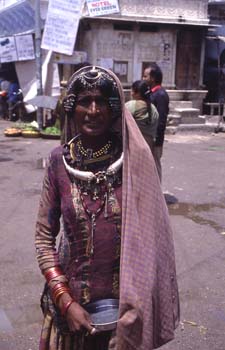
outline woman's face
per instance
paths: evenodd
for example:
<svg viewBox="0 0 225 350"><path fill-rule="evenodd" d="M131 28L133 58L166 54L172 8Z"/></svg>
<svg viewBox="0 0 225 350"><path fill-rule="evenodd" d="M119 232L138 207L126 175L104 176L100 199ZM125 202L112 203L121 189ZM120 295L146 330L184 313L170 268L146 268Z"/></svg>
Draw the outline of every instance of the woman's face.
<svg viewBox="0 0 225 350"><path fill-rule="evenodd" d="M132 99L137 100L141 100L142 99L140 95L140 93L136 92L132 89L131 90L131 95Z"/></svg>
<svg viewBox="0 0 225 350"><path fill-rule="evenodd" d="M109 104L108 100L102 95L100 91L96 89L92 91L86 91L82 92L77 96L75 112L75 120L78 131L82 134L88 136L98 136L102 135L108 131L111 125L112 119L112 113Z"/></svg>

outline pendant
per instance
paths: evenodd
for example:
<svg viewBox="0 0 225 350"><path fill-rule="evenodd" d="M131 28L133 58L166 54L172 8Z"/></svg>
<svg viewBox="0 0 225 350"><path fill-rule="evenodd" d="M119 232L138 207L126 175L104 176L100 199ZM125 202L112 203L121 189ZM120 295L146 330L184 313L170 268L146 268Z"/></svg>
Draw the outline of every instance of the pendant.
<svg viewBox="0 0 225 350"><path fill-rule="evenodd" d="M94 189L93 196L94 197L92 197L95 202L98 198L99 200L98 191L96 187Z"/></svg>
<svg viewBox="0 0 225 350"><path fill-rule="evenodd" d="M96 216L93 212L91 219L91 252L90 252L92 256L94 249L94 236L96 224Z"/></svg>
<svg viewBox="0 0 225 350"><path fill-rule="evenodd" d="M87 158L90 159L93 157L93 150L89 148L86 150L87 154Z"/></svg>
<svg viewBox="0 0 225 350"><path fill-rule="evenodd" d="M106 218L107 220L108 216L108 194L106 190L105 197L105 205L104 214L104 218Z"/></svg>
<svg viewBox="0 0 225 350"><path fill-rule="evenodd" d="M89 256L93 255L94 249L94 236L96 224L96 215L93 213L92 212L91 219L91 235L88 240L87 247L87 255Z"/></svg>

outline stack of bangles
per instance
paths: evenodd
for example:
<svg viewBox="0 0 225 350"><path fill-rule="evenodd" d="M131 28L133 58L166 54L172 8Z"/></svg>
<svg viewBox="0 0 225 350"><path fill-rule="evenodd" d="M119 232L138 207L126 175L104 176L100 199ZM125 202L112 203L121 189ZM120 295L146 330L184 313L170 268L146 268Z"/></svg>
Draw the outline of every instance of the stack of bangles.
<svg viewBox="0 0 225 350"><path fill-rule="evenodd" d="M58 282L51 288L51 292L53 301L55 304L55 305L59 305L58 304L59 299L62 294L66 293L70 294L70 290L68 286L64 283L62 282ZM48 284L49 285L51 281L60 277L65 276L59 267L52 267L54 268L49 268L44 274L45 277ZM74 301L72 298L70 301L66 303L61 311L62 315L65 316L67 311L68 310L70 306Z"/></svg>

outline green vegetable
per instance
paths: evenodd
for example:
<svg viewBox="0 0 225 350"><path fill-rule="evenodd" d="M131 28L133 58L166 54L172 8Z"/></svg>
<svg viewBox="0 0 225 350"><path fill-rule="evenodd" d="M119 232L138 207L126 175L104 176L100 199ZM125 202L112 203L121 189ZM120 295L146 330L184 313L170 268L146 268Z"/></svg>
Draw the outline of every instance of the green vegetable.
<svg viewBox="0 0 225 350"><path fill-rule="evenodd" d="M53 126L52 127L48 127L41 131L43 132L41 133L54 135L59 135L61 134L60 129L56 128L58 127Z"/></svg>
<svg viewBox="0 0 225 350"><path fill-rule="evenodd" d="M19 122L12 125L14 126L12 127L23 130L38 131L38 128L33 125L30 124L32 123L25 123Z"/></svg>

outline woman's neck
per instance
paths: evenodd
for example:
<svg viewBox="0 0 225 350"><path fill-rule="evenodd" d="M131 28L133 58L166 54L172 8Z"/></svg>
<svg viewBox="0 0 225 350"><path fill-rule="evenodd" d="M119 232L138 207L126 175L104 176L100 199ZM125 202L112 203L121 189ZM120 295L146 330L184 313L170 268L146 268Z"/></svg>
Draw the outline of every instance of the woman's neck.
<svg viewBox="0 0 225 350"><path fill-rule="evenodd" d="M94 151L95 151L103 147L110 139L110 135L108 134L103 134L105 135L97 136L96 137L94 136L90 137L85 135L81 135L81 139L83 147L86 149L91 149Z"/></svg>

